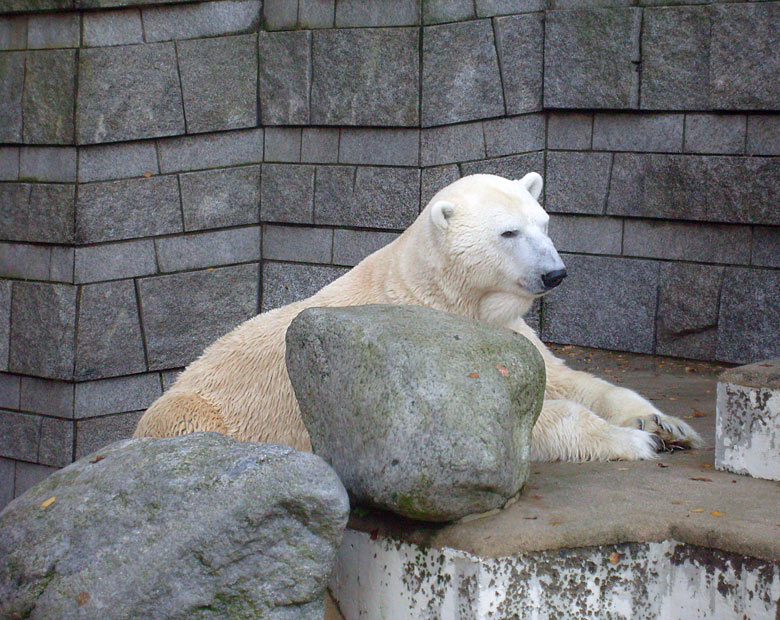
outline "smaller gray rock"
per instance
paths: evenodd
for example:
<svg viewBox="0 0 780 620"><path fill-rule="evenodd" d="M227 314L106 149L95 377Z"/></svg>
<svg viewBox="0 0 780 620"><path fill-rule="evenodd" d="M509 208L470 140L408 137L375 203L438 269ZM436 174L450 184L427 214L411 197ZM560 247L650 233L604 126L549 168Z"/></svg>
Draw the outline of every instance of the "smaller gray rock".
<svg viewBox="0 0 780 620"><path fill-rule="evenodd" d="M430 521L446 521L500 507L520 490L528 477L531 431L541 409L546 374L540 354L530 342L515 332L423 307L374 305L343 308L310 308L299 314L287 331L287 367L315 452L330 462L355 500L391 510L408 517Z"/></svg>
<svg viewBox="0 0 780 620"><path fill-rule="evenodd" d="M109 609L112 618L180 619L269 618L308 620L323 616L325 588L348 515L347 494L333 471L318 457L282 446L237 442L221 435L200 433L177 438L125 440L106 447L51 475L9 504L0 517L0 617L103 619Z"/></svg>

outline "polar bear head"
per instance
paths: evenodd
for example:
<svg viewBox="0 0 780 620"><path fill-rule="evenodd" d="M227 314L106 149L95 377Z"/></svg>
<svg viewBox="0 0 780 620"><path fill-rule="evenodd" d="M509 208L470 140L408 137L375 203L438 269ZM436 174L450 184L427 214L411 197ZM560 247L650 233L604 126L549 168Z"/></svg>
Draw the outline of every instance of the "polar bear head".
<svg viewBox="0 0 780 620"><path fill-rule="evenodd" d="M509 180L495 175L481 174L466 176L446 187L436 194L425 209L433 235L454 268L483 294L500 293L530 299L544 294L559 284L566 275L565 267L547 232L549 217L537 201L543 186L542 177L533 171L518 180Z"/></svg>

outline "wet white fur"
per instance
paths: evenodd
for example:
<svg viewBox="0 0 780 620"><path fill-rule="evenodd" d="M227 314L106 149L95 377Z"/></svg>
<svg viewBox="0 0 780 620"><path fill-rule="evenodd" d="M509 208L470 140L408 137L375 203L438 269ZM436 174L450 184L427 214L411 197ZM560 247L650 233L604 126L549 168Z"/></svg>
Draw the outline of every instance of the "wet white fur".
<svg viewBox="0 0 780 620"><path fill-rule="evenodd" d="M518 182L490 175L468 175L438 192L416 220L398 239L364 259L361 263L308 299L256 316L212 344L145 413L136 430L136 436L170 436L203 430L216 430L241 440L285 443L299 449L311 449L285 369L285 331L294 317L306 307L375 304L423 305L514 329L531 340L543 355L547 372L546 400L533 434L532 459L569 461L653 458L656 449L652 433L697 446L700 437L683 421L667 416L634 392L571 369L552 354L522 318L542 290L541 275L564 267L546 232L549 217L536 201L542 189L542 177L532 172ZM505 231L518 231L513 237L501 236Z"/></svg>

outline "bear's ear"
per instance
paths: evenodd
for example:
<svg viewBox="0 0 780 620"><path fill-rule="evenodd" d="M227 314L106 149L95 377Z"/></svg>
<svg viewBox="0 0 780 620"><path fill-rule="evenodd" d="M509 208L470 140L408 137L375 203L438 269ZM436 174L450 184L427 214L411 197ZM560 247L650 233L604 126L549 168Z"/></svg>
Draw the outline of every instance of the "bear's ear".
<svg viewBox="0 0 780 620"><path fill-rule="evenodd" d="M454 212L455 206L453 203L445 200L440 200L431 205L430 215L432 222L438 227L443 230L447 228L449 223L449 219Z"/></svg>
<svg viewBox="0 0 780 620"><path fill-rule="evenodd" d="M537 200L541 194L543 186L543 180L540 174L534 172L530 172L517 182L521 183L525 187L535 200Z"/></svg>

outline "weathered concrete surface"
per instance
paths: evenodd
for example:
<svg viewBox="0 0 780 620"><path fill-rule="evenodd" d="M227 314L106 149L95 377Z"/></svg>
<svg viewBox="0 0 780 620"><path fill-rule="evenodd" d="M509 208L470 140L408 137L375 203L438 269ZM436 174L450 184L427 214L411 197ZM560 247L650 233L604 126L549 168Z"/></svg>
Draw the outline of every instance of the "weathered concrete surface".
<svg viewBox="0 0 780 620"><path fill-rule="evenodd" d="M725 372L720 377L717 389L717 408L715 462L715 468L772 480L780 480L780 358L734 368Z"/></svg>
<svg viewBox="0 0 780 620"><path fill-rule="evenodd" d="M533 464L530 479L518 502L495 516L447 526L414 524L382 513L352 514L346 541L357 535L377 544L390 537L390 546L398 548L397 540L415 546L415 552L425 565L429 547L435 560L445 547L454 550L461 567L468 554L479 557L482 566L500 566L506 557L576 557L580 568L589 561L583 548L590 548L600 563L608 562L612 551L636 559L638 549L648 561L671 553L672 563L660 564L675 587L656 595L657 615L637 613L636 618L730 618L773 619L760 604L759 589L776 602L780 596L780 540L777 517L780 512L780 487L775 483L717 471L713 468L716 383L723 366L644 355L622 354L569 346L555 348L571 365L641 392L665 412L685 419L704 436L705 446L698 451L663 454L657 461L577 464L559 463ZM733 600L733 588L739 588L742 611L719 615L695 611L711 593L716 600L718 586L731 592L723 601ZM620 582L624 588L634 588L654 575L633 571ZM382 585L364 566L360 584L366 592ZM597 619L631 617L617 607L588 616ZM354 597L336 595L336 599L347 620ZM609 589L592 591L592 596L609 595ZM557 579L564 575L560 567L551 573ZM675 608L688 615L671 615ZM403 618L408 605L395 617ZM464 587L472 587L475 582L466 580ZM562 582L562 590L575 581ZM539 581L539 588L547 588L546 582ZM715 590L703 587L714 583Z"/></svg>

